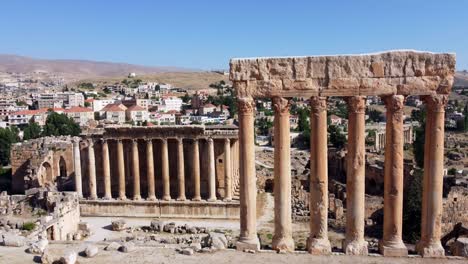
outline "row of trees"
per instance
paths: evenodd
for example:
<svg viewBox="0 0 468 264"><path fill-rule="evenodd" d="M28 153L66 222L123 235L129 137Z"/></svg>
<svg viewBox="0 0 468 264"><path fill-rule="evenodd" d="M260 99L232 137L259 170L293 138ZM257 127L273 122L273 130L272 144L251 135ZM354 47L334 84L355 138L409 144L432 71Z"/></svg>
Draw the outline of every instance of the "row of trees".
<svg viewBox="0 0 468 264"><path fill-rule="evenodd" d="M64 114L60 114L55 112L50 112L46 120L44 127L42 129L36 122L31 122L24 128L23 133L23 139L26 140L33 139L46 136L59 136L63 135L78 136L81 132L80 126L70 117Z"/></svg>

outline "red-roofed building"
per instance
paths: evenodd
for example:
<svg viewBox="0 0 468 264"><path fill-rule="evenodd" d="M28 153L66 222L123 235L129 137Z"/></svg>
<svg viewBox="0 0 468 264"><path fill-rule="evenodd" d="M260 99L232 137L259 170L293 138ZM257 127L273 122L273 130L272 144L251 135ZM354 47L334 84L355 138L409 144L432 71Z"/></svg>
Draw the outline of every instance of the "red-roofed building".
<svg viewBox="0 0 468 264"><path fill-rule="evenodd" d="M133 106L128 107L126 111L126 116L127 120L130 120L134 122L140 122L147 121L148 119L148 113L147 109L141 106L135 105L131 105Z"/></svg>
<svg viewBox="0 0 468 264"><path fill-rule="evenodd" d="M108 121L115 123L121 124L125 123L126 119L126 113L127 107L120 103L117 103L113 104L109 104L104 107L101 111L101 116L103 117Z"/></svg>
<svg viewBox="0 0 468 264"><path fill-rule="evenodd" d="M90 120L94 120L94 114L93 110L89 109L90 108L76 106L68 109L65 109L64 112L67 116L72 117L74 121L82 126L83 125L87 124Z"/></svg>
<svg viewBox="0 0 468 264"><path fill-rule="evenodd" d="M210 113L215 112L217 108L215 105L209 103L207 104L206 104L200 107L199 112L200 115L206 115Z"/></svg>
<svg viewBox="0 0 468 264"><path fill-rule="evenodd" d="M21 125L25 125L29 123L30 121L35 122L41 126L45 125L45 121L46 121L49 110L59 113L63 113L65 109L59 108L50 109L44 108L40 108L42 109L34 110L24 110L11 113L8 117L8 121L10 125L15 125L13 126Z"/></svg>

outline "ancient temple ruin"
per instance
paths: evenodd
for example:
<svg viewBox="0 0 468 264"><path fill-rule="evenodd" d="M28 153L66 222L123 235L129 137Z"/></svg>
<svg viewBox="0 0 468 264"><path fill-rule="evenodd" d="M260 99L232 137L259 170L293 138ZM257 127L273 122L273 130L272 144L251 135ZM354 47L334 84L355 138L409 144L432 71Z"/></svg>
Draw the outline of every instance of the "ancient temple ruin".
<svg viewBox="0 0 468 264"><path fill-rule="evenodd" d="M259 241L257 237L256 204L254 122L255 98L271 98L274 104L275 116L275 161L274 165L275 229L273 249L285 251L294 251L294 242L292 236L291 203L290 137L289 132L289 97L309 97L311 110L310 213L310 234L307 245L308 251L313 254L329 254L331 250L327 232L328 201L327 148L327 126L326 101L329 96L346 97L349 115L348 136L346 217L347 221L343 250L346 254L363 255L368 253L367 243L364 239L365 181L365 106L366 96L381 96L385 102L387 114L385 149L384 198L384 223L383 238L380 243L380 252L386 256L406 256L408 251L402 239L403 186L403 109L405 97L411 95L419 95L426 102L427 114L423 192L421 240L417 245L417 251L424 256L443 256L445 251L441 245L442 196L444 161L444 108L454 80L455 54L412 51L393 51L373 54L355 55L232 59L230 63L230 77L237 92L239 109L240 215L241 233L236 249L259 249Z"/></svg>

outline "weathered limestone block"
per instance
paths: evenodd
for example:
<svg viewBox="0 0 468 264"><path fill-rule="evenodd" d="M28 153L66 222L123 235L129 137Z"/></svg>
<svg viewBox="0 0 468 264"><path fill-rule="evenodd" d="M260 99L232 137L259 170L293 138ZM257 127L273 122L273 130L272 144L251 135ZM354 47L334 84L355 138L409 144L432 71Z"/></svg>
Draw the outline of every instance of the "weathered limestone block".
<svg viewBox="0 0 468 264"><path fill-rule="evenodd" d="M239 97L306 96L318 96L385 95L393 94L411 95L421 95L438 93L443 94L448 94L452 85L455 68L455 55L446 53L434 53L409 50L402 51L392 51L373 54L303 57L260 58L232 59L230 63L230 78L233 82Z"/></svg>
<svg viewBox="0 0 468 264"><path fill-rule="evenodd" d="M76 262L77 258L77 253L74 251L68 251L64 253L64 254L60 259L61 264L74 264Z"/></svg>
<svg viewBox="0 0 468 264"><path fill-rule="evenodd" d="M14 234L13 234L8 233L3 235L3 245L9 247L21 247L25 245L25 238L21 236Z"/></svg>
<svg viewBox="0 0 468 264"><path fill-rule="evenodd" d="M158 232L162 232L164 227L166 223L164 221L156 220L152 220L150 224L151 229L154 231Z"/></svg>
<svg viewBox="0 0 468 264"><path fill-rule="evenodd" d="M98 251L99 251L97 246L93 245L89 245L85 248L84 252L86 257L91 258L97 255Z"/></svg>
<svg viewBox="0 0 468 264"><path fill-rule="evenodd" d="M228 241L226 237L223 233L211 232L210 232L208 236L205 237L203 242L204 246L209 247L211 247L218 250L226 249L228 246Z"/></svg>
<svg viewBox="0 0 468 264"><path fill-rule="evenodd" d="M109 251L117 251L120 247L121 245L118 243L116 242L112 242L104 248L104 250Z"/></svg>
<svg viewBox="0 0 468 264"><path fill-rule="evenodd" d="M124 242L119 249L119 251L124 252L122 253L126 253L133 252L135 249L135 244L132 242Z"/></svg>
<svg viewBox="0 0 468 264"><path fill-rule="evenodd" d="M42 239L38 241L31 244L28 249L27 248L28 253L35 254L42 254L46 249L49 243L47 239Z"/></svg>
<svg viewBox="0 0 468 264"><path fill-rule="evenodd" d="M126 229L126 221L123 219L118 219L120 220L112 221L112 230L115 231L122 231Z"/></svg>
<svg viewBox="0 0 468 264"><path fill-rule="evenodd" d="M457 240L453 242L450 246L450 250L454 256L457 256L468 257L468 238L458 238Z"/></svg>

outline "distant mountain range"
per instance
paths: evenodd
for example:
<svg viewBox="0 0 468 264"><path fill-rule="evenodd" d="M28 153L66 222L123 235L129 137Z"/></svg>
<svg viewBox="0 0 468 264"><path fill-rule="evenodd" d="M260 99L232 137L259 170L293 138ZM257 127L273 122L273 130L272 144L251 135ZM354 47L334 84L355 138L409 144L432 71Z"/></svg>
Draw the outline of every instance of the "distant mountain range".
<svg viewBox="0 0 468 264"><path fill-rule="evenodd" d="M464 72L456 72L455 77L455 79L454 86L463 86L468 87L468 72L466 71L462 71Z"/></svg>
<svg viewBox="0 0 468 264"><path fill-rule="evenodd" d="M168 72L189 72L200 71L200 70L176 67L172 67L160 66L156 67L137 65L122 63L105 62L82 60L78 60L60 59L56 60L46 59L40 59L22 56L5 54L0 54L0 72L18 72L22 73L33 72L42 72L55 73L77 77L89 77L93 76L100 77L110 77L126 75L132 72L134 72L139 75Z"/></svg>

